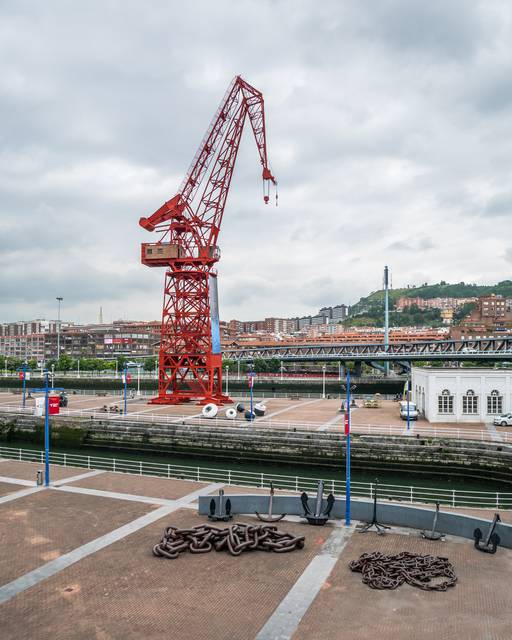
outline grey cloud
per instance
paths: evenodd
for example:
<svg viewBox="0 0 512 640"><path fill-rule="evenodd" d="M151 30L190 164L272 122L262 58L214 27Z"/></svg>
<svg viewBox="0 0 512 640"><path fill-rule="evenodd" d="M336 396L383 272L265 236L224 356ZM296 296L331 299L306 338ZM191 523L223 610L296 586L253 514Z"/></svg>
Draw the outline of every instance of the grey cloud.
<svg viewBox="0 0 512 640"><path fill-rule="evenodd" d="M160 317L164 273L139 265L139 243L155 237L138 228L138 217L150 214L174 195L229 81L238 72L264 92L267 115L269 158L280 184L280 207L262 205L261 171L250 127L244 134L220 235L219 289L222 317L252 317L312 313L322 304L349 303L380 286L383 264L392 264L395 287L412 279L500 281L509 267L506 240L512 230L507 193L512 142L508 141L511 122L506 82L512 36L512 7L501 0L484 2L418 3L394 0L373 3L301 0L272 2L153 2L150 9L135 1L74 3L58 0L51 3L3 3L0 12L0 268L2 272L1 320L33 315L62 292L68 304L66 312L84 320L96 318L99 304L110 305L110 314L146 318ZM501 222L486 229L486 243L482 243L479 217L482 213ZM466 249L478 242L478 256Z"/></svg>
<svg viewBox="0 0 512 640"><path fill-rule="evenodd" d="M484 213L491 217L512 216L512 193L505 193L494 196L487 204L484 209Z"/></svg>

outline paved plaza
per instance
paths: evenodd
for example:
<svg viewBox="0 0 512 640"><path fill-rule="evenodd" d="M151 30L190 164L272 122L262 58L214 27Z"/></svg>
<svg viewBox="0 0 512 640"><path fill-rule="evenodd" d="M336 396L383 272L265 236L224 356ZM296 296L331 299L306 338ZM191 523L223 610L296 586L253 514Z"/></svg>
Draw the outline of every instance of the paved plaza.
<svg viewBox="0 0 512 640"><path fill-rule="evenodd" d="M0 460L0 612L2 640L84 639L265 640L291 639L296 640L361 640L374 637L384 640L419 639L424 640L510 640L512 625L512 595L509 588L512 565L512 551L500 547L495 556L477 552L470 540L448 537L443 543L423 540L417 531L393 528L389 535L360 534L336 520L323 527L309 527L295 517L285 519L278 527L295 535L305 535L305 548L286 554L251 552L235 558L224 553L182 554L176 561L153 557L152 550L166 526L191 527L206 521L196 513L198 496L217 492L222 485L51 466L53 486L47 489L34 486L39 464ZM459 578L457 585L446 592L424 592L405 584L394 591L374 591L362 583L360 574L350 572L347 563L372 550L392 554L403 551L448 556ZM255 523L253 516L235 516L235 522ZM230 487L230 492L249 493L256 490ZM479 515L492 515L479 509Z"/></svg>

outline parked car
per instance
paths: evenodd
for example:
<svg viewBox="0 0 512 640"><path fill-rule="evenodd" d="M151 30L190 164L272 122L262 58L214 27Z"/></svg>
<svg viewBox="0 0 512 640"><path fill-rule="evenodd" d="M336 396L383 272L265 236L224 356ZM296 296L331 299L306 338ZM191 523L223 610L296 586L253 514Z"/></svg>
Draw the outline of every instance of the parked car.
<svg viewBox="0 0 512 640"><path fill-rule="evenodd" d="M419 415L416 404L413 402L401 401L399 402L400 418L403 420L407 420L407 416L409 415L409 420L417 420Z"/></svg>
<svg viewBox="0 0 512 640"><path fill-rule="evenodd" d="M509 414L504 414L494 417L493 422L494 425L501 426L512 426L512 413L507 413Z"/></svg>

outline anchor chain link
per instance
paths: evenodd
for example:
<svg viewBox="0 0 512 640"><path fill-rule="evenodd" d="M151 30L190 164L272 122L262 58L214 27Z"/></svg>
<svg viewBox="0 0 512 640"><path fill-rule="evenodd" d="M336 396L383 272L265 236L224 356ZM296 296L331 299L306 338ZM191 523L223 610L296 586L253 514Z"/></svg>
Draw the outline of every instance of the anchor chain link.
<svg viewBox="0 0 512 640"><path fill-rule="evenodd" d="M179 558L180 553L188 551L193 554L209 553L213 549L217 551L226 551L233 556L238 556L245 551L260 550L269 552L282 553L290 552L304 547L305 536L297 536L281 531L277 527L269 525L259 525L235 524L223 529L206 524L202 524L189 529L181 529L171 526L166 528L160 542L153 547L153 555L173 559Z"/></svg>
<svg viewBox="0 0 512 640"><path fill-rule="evenodd" d="M363 583L374 589L395 589L405 583L423 590L434 591L445 591L456 584L457 577L453 566L446 557L413 554L408 552L403 552L396 555L386 555L379 552L361 554L360 558L349 563L349 567L352 571L361 573ZM437 578L446 578L441 582L432 582Z"/></svg>

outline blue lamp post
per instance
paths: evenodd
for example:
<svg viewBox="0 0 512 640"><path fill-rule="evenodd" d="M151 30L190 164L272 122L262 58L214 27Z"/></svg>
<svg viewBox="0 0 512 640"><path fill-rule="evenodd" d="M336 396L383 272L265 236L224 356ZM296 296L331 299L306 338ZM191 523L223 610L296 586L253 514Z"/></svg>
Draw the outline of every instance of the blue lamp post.
<svg viewBox="0 0 512 640"><path fill-rule="evenodd" d="M50 445L50 435L49 412L49 391L63 391L63 388L56 388L52 386L49 386L49 376L48 369L44 371L45 386L41 389L34 389L33 392L44 392L45 396L45 412L44 435L45 463L45 486L48 487L50 483L49 451Z"/></svg>
<svg viewBox="0 0 512 640"><path fill-rule="evenodd" d="M350 395L351 395L350 384L350 372L347 368L346 383L346 405L345 424L346 446L346 499L345 522L346 526L350 526L351 522L351 503L350 505L351 497L351 471L350 448L350 404L351 400Z"/></svg>
<svg viewBox="0 0 512 640"><path fill-rule="evenodd" d="M127 412L127 383L128 369L126 365L125 364L124 375L123 373L124 389L124 413L126 416Z"/></svg>
<svg viewBox="0 0 512 640"><path fill-rule="evenodd" d="M410 430L410 390L411 392L410 385L410 379L408 379L407 382L407 426L406 428L408 433Z"/></svg>
<svg viewBox="0 0 512 640"><path fill-rule="evenodd" d="M22 367L22 407L25 408L26 404L26 383L27 369L27 365L25 362Z"/></svg>

